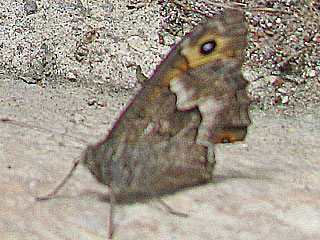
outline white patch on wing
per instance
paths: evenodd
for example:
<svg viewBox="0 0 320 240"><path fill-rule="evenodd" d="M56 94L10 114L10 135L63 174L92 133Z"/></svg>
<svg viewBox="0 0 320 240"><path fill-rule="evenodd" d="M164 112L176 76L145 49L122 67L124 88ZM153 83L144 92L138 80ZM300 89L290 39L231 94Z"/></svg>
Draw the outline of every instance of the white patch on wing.
<svg viewBox="0 0 320 240"><path fill-rule="evenodd" d="M176 106L177 104L177 109L182 111L189 110L197 106L197 101L193 101L194 91L193 89L188 89L184 86L183 82L180 77L176 77L169 82L170 86L170 91L176 94L177 98Z"/></svg>
<svg viewBox="0 0 320 240"><path fill-rule="evenodd" d="M213 98L209 98L203 99L203 98L198 101L200 103L198 106L200 112L202 117L202 120L198 129L198 133L197 138L196 140L199 145L203 145L209 147L212 143L213 142L212 135L213 132L217 131L217 128L221 120L217 118L224 106L222 102L222 104L218 101Z"/></svg>

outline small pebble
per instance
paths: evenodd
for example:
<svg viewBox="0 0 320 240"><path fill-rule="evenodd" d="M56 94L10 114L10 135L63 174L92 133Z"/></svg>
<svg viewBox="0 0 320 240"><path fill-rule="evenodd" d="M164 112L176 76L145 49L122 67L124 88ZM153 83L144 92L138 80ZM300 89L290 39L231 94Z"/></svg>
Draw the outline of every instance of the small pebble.
<svg viewBox="0 0 320 240"><path fill-rule="evenodd" d="M289 101L289 96L285 96L283 97L281 102L283 103L281 104L287 104Z"/></svg>
<svg viewBox="0 0 320 240"><path fill-rule="evenodd" d="M34 14L37 10L37 5L35 1L26 1L25 6L24 4L24 8L28 16L29 15Z"/></svg>
<svg viewBox="0 0 320 240"><path fill-rule="evenodd" d="M75 74L71 72L68 72L66 75L66 77L69 81L74 82L78 79L77 78Z"/></svg>
<svg viewBox="0 0 320 240"><path fill-rule="evenodd" d="M28 77L20 76L18 77L23 80L25 82L29 84L35 84L39 81L38 80L32 77Z"/></svg>

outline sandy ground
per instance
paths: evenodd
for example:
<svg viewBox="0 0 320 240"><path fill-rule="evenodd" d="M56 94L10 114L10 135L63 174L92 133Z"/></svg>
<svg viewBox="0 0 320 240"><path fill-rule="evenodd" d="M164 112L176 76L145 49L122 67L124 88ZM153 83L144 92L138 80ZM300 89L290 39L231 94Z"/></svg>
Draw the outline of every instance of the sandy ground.
<svg viewBox="0 0 320 240"><path fill-rule="evenodd" d="M134 28L130 28L127 21L142 15L138 11L118 21L114 14L130 10L128 6L138 6L147 13L138 22L149 21L158 9L133 0L128 5L111 1L114 5L113 13L107 12L114 23L116 33L103 29L99 31L108 33L102 45L110 48L102 57L108 59L101 62L91 56L101 56L91 52L85 56L85 63L66 56L71 52L72 47L83 44L68 45L74 33L73 22L64 21L74 3L60 0L58 5L50 1L38 1L38 13L26 16L23 12L24 1L16 1L9 9L10 1L4 1L2 7L8 7L7 15L2 14L0 20L6 27L20 11L25 20L18 21L24 29L30 27L23 21L35 21L30 26L35 28L41 38L34 37L32 29L23 33L16 31L12 43L22 34L25 38L21 45L27 44L19 58L8 50L14 47L6 43L14 35L0 36L8 55L1 55L0 96L0 119L13 119L21 125L0 121L0 239L107 239L107 233L109 204L98 199L92 191L107 192L106 188L98 184L84 167L80 167L61 193L60 198L44 202L34 201L34 196L47 193L65 176L75 159L79 158L88 143L96 142L105 136L112 123L136 90L135 70L127 67L129 63L137 63L142 65L144 72L149 73L169 49L170 37L167 37L167 46L153 44L154 32L160 27L160 16L153 17L154 25ZM304 94L306 101L284 103L282 94L279 106L272 107L268 102L275 95L259 95L260 102L254 104L251 113L253 123L245 142L241 143L220 145L216 147L217 165L214 182L162 198L174 209L189 214L187 218L171 215L155 201L118 206L116 210L116 239L320 239L320 166L320 122L318 86L319 78L315 77L311 91L302 91L308 84L298 88L299 95ZM39 59L38 46L44 41L50 45L60 33L61 37L60 46L54 49L54 59L39 68L30 60ZM40 29L44 22L34 20L41 16L42 21L53 19L54 13L60 18L49 23L59 22L63 27L60 32L48 27L48 32L52 34L50 38ZM97 14L98 10L110 11L100 6L110 6L106 2L92 1L93 15ZM144 28L146 40L137 46L137 38ZM36 79L37 84L28 84L21 76ZM122 34L136 37L114 40ZM253 69L254 63L249 62L247 68ZM124 29L119 30L120 21ZM92 17L90 21L100 21ZM43 56L53 56L46 52ZM47 10L45 19L43 9ZM91 60L91 65L87 62L87 58ZM38 56L31 56L36 51ZM72 31L67 34L62 31ZM35 46L34 52L30 46Z"/></svg>
<svg viewBox="0 0 320 240"><path fill-rule="evenodd" d="M218 146L216 150L218 163L215 173L215 181L204 186L180 192L164 198L174 209L190 214L188 218L177 217L167 213L157 204L136 204L118 207L116 213L117 239L301 239L320 239L320 196L319 187L320 181L319 170L320 134L319 111L313 113L287 119L279 115L266 112L253 111L253 122L246 141L242 143ZM85 100L90 94L84 90L71 88L43 88L6 78L1 78L1 95L7 102L0 107L5 117L46 129L36 129L5 122L1 123L0 157L1 191L1 239L106 239L107 234L108 204L100 201L87 192L93 191L108 192L105 188L97 184L85 167L79 169L61 194L65 197L45 202L35 202L32 196L45 194L60 181L71 167L73 160L78 159L85 146L84 141L96 141L105 135L109 126L110 119L114 118L114 113L107 108L88 107Z"/></svg>

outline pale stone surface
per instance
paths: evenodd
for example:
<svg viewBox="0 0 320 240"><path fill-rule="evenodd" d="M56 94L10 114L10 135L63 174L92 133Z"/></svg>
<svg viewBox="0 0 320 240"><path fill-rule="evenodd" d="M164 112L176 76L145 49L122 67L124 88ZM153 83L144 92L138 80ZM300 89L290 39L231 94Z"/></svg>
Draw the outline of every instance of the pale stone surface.
<svg viewBox="0 0 320 240"><path fill-rule="evenodd" d="M217 165L214 182L165 197L166 202L176 210L189 214L188 219L169 214L154 201L117 207L116 216L116 239L313 239L320 239L320 232L319 155L320 149L319 112L288 119L271 113L253 112L253 124L250 128L247 140L243 143L217 146ZM0 156L0 171L1 177L0 192L1 206L0 239L106 239L109 203L99 201L90 191L108 192L106 188L97 184L88 171L81 166L62 192L62 197L45 202L35 202L32 196L47 193L62 179L72 165L73 160L79 158L86 142L93 142L103 137L115 116L115 112L107 108L87 107L84 99L90 97L90 91L70 88L57 89L43 88L2 77L0 84L2 102L1 107L2 118L12 119L50 130L36 129L1 121ZM117 99L119 106L122 99Z"/></svg>

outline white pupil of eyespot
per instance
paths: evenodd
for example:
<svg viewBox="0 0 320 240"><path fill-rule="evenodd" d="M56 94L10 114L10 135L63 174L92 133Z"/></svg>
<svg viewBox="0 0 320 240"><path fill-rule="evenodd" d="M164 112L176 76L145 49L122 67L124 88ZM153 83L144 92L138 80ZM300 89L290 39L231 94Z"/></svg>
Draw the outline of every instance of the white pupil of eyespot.
<svg viewBox="0 0 320 240"><path fill-rule="evenodd" d="M210 51L212 48L212 44L211 43L207 43L203 46L203 50L206 51Z"/></svg>

